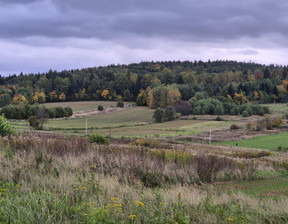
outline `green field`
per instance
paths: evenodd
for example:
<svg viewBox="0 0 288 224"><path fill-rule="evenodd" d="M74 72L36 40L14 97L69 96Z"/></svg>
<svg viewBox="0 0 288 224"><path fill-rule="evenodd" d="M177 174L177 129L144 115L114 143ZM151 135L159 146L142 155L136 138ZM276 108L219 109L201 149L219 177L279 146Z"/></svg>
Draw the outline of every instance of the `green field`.
<svg viewBox="0 0 288 224"><path fill-rule="evenodd" d="M83 135L85 134L85 124L87 119L88 134L94 133L98 133L115 137L141 137L174 136L178 136L198 134L207 131L211 128L219 128L232 125L230 121L216 121L194 120L180 120L180 119L168 122L160 123L153 123L153 116L154 110L150 109L147 107L130 107L123 110L106 113L103 113L91 116L69 119L59 119L49 120L44 126L47 131L56 131L61 133ZM12 123L15 128L19 130L26 130L30 128L27 121L13 121ZM82 109L88 105L87 102L80 104L82 102L73 102L62 106L70 106L74 108ZM59 102L58 104L48 104L51 106L59 106Z"/></svg>
<svg viewBox="0 0 288 224"><path fill-rule="evenodd" d="M280 115L288 113L288 104L282 104L278 103L280 104L276 103L278 104L267 104L262 106L267 106L269 107L271 112L275 115Z"/></svg>
<svg viewBox="0 0 288 224"><path fill-rule="evenodd" d="M237 143L239 147L258 148L272 150L277 150L278 148L278 146L282 146L282 148L284 148L288 147L288 133L283 133L279 134L275 134L267 136L262 136L249 139L232 141L222 142L218 142L214 144L218 144L231 146L235 146Z"/></svg>
<svg viewBox="0 0 288 224"><path fill-rule="evenodd" d="M217 190L222 192L225 191L239 191L249 195L252 195L260 197L270 197L286 195L288 194L288 176L286 175L284 176L280 176L272 178L259 180L240 182L234 182L218 184L214 185Z"/></svg>
<svg viewBox="0 0 288 224"><path fill-rule="evenodd" d="M97 109L99 105L101 105L105 108L111 107L112 106L116 106L117 102L105 101L78 101L76 102L63 102L47 103L43 104L44 106L48 108L61 106L62 107L71 107L74 113L75 112L87 110L92 110Z"/></svg>
<svg viewBox="0 0 288 224"><path fill-rule="evenodd" d="M73 133L84 134L85 123L87 118L87 126L89 130L89 133L100 133L106 135L110 135L114 137L131 136L137 137L138 136L171 136L187 134L193 134L201 132L206 129L210 125L203 125L206 121L189 120L191 121L181 120L175 120L170 122L160 123L153 123L153 114L154 110L152 110L147 107L132 107L124 110L101 114L88 117L60 120L51 120L44 126L47 128L53 128L65 133Z"/></svg>

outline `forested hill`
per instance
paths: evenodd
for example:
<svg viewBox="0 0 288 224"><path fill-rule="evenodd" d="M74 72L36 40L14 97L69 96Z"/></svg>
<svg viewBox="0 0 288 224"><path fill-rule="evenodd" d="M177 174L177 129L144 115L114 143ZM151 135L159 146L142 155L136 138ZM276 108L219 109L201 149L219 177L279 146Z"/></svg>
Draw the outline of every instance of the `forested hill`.
<svg viewBox="0 0 288 224"><path fill-rule="evenodd" d="M1 87L0 92L0 107L12 103L26 102L33 103L37 103L61 101L92 100L113 100L134 101L138 100L138 104L146 104L145 98L152 89L165 84L169 88L180 90L182 100L187 100L195 96L196 92L205 92L211 97L222 101L228 98L234 98L236 93L246 97L250 101L255 101L260 103L283 102L288 102L287 83L287 67L271 65L267 66L259 64L230 61L210 61L206 62L198 61L190 62L170 61L168 62L142 62L137 64L121 65L112 65L105 67L98 67L64 71L60 72L50 70L49 72L41 74L26 74L14 75L7 77L0 77L0 83Z"/></svg>

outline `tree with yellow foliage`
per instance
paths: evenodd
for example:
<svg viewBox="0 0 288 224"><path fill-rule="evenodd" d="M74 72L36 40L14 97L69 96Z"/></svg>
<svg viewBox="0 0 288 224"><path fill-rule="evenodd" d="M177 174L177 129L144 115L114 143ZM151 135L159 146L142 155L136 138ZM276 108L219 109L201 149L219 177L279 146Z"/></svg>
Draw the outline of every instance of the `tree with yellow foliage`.
<svg viewBox="0 0 288 224"><path fill-rule="evenodd" d="M243 93L242 91L241 93L237 94L239 93L235 93L234 96L234 102L239 105L241 105L245 103L248 103L248 99L247 98Z"/></svg>
<svg viewBox="0 0 288 224"><path fill-rule="evenodd" d="M49 96L51 101L56 101L58 98L58 96L55 90L51 92L50 91Z"/></svg>
<svg viewBox="0 0 288 224"><path fill-rule="evenodd" d="M136 104L139 106L142 106L146 104L147 98L146 100L147 96L146 93L144 89L141 89L138 95L136 100Z"/></svg>
<svg viewBox="0 0 288 224"><path fill-rule="evenodd" d="M101 96L105 99L107 99L107 97L109 94L109 90L106 89L102 91Z"/></svg>
<svg viewBox="0 0 288 224"><path fill-rule="evenodd" d="M46 101L46 97L44 92L35 92L33 96L33 102L36 103L44 103Z"/></svg>
<svg viewBox="0 0 288 224"><path fill-rule="evenodd" d="M59 100L64 101L66 100L66 95L63 93L61 93L59 97Z"/></svg>
<svg viewBox="0 0 288 224"><path fill-rule="evenodd" d="M13 98L13 102L14 104L18 104L27 102L27 101L26 97L21 94L15 94Z"/></svg>
<svg viewBox="0 0 288 224"><path fill-rule="evenodd" d="M167 106L175 106L180 102L181 98L181 94L177 87L172 85L164 86L163 84L162 86L158 86L154 88L149 90L147 88L147 104L150 108L154 108L158 107L163 108Z"/></svg>

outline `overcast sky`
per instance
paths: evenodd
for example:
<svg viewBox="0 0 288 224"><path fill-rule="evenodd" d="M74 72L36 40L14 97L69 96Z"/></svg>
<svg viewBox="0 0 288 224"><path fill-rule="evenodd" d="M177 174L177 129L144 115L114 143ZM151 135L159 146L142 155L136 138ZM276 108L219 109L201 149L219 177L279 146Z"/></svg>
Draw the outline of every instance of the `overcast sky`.
<svg viewBox="0 0 288 224"><path fill-rule="evenodd" d="M240 1L226 0L96 0L0 0L0 75L7 75L12 74L46 72L50 69L59 71L67 69L101 66L112 64L125 64L144 61L189 60L225 60L250 61L265 64L288 64L288 0L244 0Z"/></svg>

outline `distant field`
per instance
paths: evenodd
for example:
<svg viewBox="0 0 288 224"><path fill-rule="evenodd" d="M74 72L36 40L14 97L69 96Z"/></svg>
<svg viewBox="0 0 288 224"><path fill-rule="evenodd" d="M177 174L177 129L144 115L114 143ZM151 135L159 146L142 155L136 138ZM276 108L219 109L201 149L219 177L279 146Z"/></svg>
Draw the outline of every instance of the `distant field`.
<svg viewBox="0 0 288 224"><path fill-rule="evenodd" d="M269 107L271 112L275 115L286 114L288 111L288 104L267 104L263 106L267 106Z"/></svg>
<svg viewBox="0 0 288 224"><path fill-rule="evenodd" d="M63 107L68 107L68 106L72 108L74 113L75 112L79 111L88 110L97 109L99 105L101 105L105 108L113 106L116 106L117 102L105 101L80 101L78 102L62 102L48 103L42 104L47 108L60 106Z"/></svg>
<svg viewBox="0 0 288 224"><path fill-rule="evenodd" d="M272 178L259 180L249 181L233 183L227 183L223 184L215 185L215 188L221 192L229 190L234 191L240 191L250 195L259 196L257 197L278 196L287 195L288 193L288 177L286 174L285 176L281 176Z"/></svg>
<svg viewBox="0 0 288 224"><path fill-rule="evenodd" d="M86 117L70 119L51 120L44 125L46 129L50 129L50 131L56 131L61 133L81 135L85 134L85 123L87 118L88 134L95 133L100 133L104 135L109 135L113 137L150 137L165 136L167 137L189 135L197 134L208 131L212 128L220 128L226 126L230 126L232 122L224 121L189 120L177 120L161 123L153 123L153 116L154 110L150 109L147 107L130 107L123 110ZM13 121L12 124L16 129L21 130L29 129L29 124L25 121ZM79 103L69 103L68 105L80 108L84 108L85 104L80 105ZM52 106L56 106L60 104L48 104Z"/></svg>
<svg viewBox="0 0 288 224"><path fill-rule="evenodd" d="M169 122L161 123L153 123L153 114L154 110L152 110L147 107L133 107L120 111L114 112L101 114L89 117L87 117L89 133L100 133L106 135L110 135L114 137L131 136L137 136L141 137L152 136L171 136L187 134L195 134L201 132L205 129L206 125L202 126L207 121L202 121L192 120L188 121L184 120L177 120ZM52 120L45 126L48 128L54 128L61 132L68 133L73 133L84 134L85 130L84 131L86 118L85 117L79 118L63 120ZM80 129L78 130L71 130L73 129Z"/></svg>
<svg viewBox="0 0 288 224"><path fill-rule="evenodd" d="M256 148L272 150L277 150L278 146L282 146L282 148L284 148L288 147L288 133L283 133L279 134L266 136L262 136L254 138L242 140L233 141L223 142L219 142L215 144L219 144L231 146L235 146L237 144L241 147Z"/></svg>

